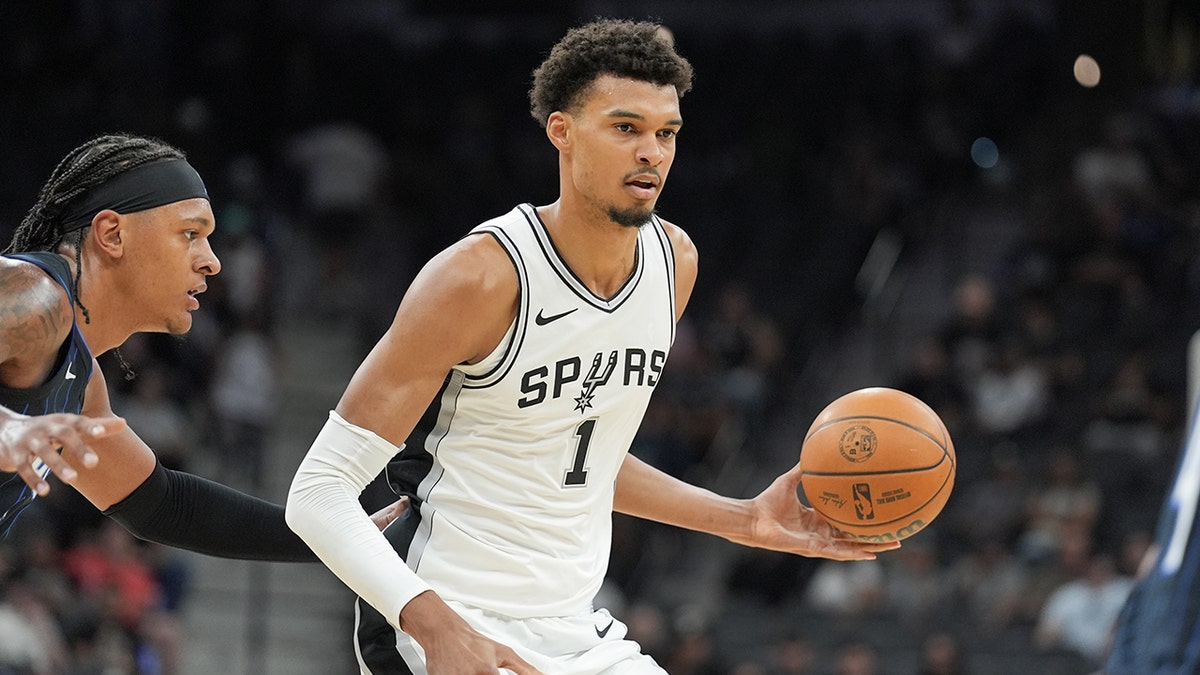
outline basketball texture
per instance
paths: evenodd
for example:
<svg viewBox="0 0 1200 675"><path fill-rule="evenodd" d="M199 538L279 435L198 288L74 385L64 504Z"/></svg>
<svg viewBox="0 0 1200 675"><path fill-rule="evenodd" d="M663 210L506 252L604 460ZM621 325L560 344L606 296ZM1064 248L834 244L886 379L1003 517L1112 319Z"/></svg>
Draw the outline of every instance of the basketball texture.
<svg viewBox="0 0 1200 675"><path fill-rule="evenodd" d="M803 442L800 459L801 485L809 504L836 528L863 541L880 542L904 540L928 526L943 509L951 493L956 471L956 457L949 433L939 416L926 404L910 394L891 388L873 387L853 391L834 400L815 418Z"/></svg>

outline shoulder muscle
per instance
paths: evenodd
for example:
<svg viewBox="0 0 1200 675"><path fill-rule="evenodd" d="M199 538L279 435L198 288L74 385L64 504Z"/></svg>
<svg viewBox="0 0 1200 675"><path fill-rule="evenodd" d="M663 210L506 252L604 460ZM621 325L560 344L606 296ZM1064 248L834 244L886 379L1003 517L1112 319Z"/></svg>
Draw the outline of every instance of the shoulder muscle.
<svg viewBox="0 0 1200 675"><path fill-rule="evenodd" d="M679 319L687 305L696 282L698 270L698 251L692 240L683 229L663 219L662 224L671 244L675 261L677 320Z"/></svg>
<svg viewBox="0 0 1200 675"><path fill-rule="evenodd" d="M36 266L26 262L0 258L0 382L9 386L30 386L45 375L45 370L54 360L63 341L67 339L74 321L74 313L65 290L53 279Z"/></svg>

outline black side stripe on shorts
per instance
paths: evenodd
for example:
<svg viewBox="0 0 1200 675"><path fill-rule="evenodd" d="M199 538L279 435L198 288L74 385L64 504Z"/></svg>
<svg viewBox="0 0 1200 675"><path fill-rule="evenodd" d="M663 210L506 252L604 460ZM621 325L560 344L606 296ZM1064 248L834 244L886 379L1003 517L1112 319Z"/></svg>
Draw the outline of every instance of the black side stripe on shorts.
<svg viewBox="0 0 1200 675"><path fill-rule="evenodd" d="M355 631L363 666L367 667L367 672L383 675L414 675L413 670L402 658L397 649L395 629L382 614L360 597L355 599L358 624ZM383 533L395 550L404 557L407 553L421 520L418 500L412 499L409 509L399 518L388 526Z"/></svg>

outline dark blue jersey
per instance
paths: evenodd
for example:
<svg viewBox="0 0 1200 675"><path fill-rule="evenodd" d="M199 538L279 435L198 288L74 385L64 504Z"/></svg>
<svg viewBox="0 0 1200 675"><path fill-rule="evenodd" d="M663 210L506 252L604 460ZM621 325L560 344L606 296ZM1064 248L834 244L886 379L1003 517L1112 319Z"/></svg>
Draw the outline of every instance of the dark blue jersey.
<svg viewBox="0 0 1200 675"><path fill-rule="evenodd" d="M61 347L52 374L40 385L26 389L13 389L0 387L0 404L18 413L29 415L53 413L79 413L82 409L86 387L92 373L93 357L77 326L73 326L69 337ZM0 538L6 535L18 515L33 501L35 494L17 474L0 472ZM32 252L6 256L35 264L56 280L66 291L73 307L75 300L72 289L70 267L59 255L47 252ZM49 470L43 464L40 469L44 476Z"/></svg>
<svg viewBox="0 0 1200 675"><path fill-rule="evenodd" d="M1139 581L1127 602L1118 621L1112 649L1106 671L1106 675L1179 675L1200 673L1200 539L1198 511L1200 504L1200 433L1195 414L1171 490L1163 506L1156 535L1157 558L1152 569Z"/></svg>

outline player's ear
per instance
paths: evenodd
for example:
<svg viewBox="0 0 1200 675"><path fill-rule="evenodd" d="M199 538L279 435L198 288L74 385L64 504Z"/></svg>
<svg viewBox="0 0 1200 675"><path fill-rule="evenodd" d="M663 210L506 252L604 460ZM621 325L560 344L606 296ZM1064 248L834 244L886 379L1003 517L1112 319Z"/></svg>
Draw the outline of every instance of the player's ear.
<svg viewBox="0 0 1200 675"><path fill-rule="evenodd" d="M570 144L570 133L572 120L569 115L560 111L554 111L548 118L546 126L546 133L551 142L558 150L563 151L569 148Z"/></svg>
<svg viewBox="0 0 1200 675"><path fill-rule="evenodd" d="M123 237L123 225L121 215L110 209L105 209L97 213L93 220L88 236L100 251L113 258L122 257L124 244Z"/></svg>

